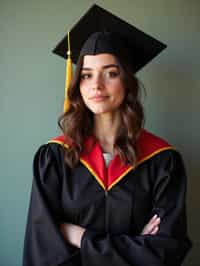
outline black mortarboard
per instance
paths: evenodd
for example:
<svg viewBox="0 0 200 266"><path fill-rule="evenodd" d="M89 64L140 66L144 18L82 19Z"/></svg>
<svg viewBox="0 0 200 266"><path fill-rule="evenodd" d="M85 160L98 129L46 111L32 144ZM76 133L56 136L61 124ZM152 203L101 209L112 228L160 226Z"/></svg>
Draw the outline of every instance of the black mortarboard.
<svg viewBox="0 0 200 266"><path fill-rule="evenodd" d="M166 45L119 18L111 13L95 4L85 14L74 26L70 31L71 55L73 63L76 63L80 54L85 55L93 55L105 52L119 55L123 54L129 61L135 72L140 69L155 57L166 47ZM53 51L54 53L59 55L62 57L67 58L67 34L58 44Z"/></svg>
<svg viewBox="0 0 200 266"><path fill-rule="evenodd" d="M69 34L66 35L57 45L53 51L56 54L66 59L68 54L69 61L67 63L67 74L65 90L65 105L64 110L67 111L69 104L67 97L71 75L71 60L75 65L80 55L94 55L102 53L110 53L124 58L132 69L134 74L160 53L166 46L166 45L145 33L116 16L95 4L85 14L75 25L70 31L71 52L69 45Z"/></svg>

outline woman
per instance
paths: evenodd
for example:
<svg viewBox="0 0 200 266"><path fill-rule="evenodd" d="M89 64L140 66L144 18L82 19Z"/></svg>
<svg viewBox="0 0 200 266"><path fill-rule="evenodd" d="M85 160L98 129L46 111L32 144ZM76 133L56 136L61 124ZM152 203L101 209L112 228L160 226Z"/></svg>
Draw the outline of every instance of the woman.
<svg viewBox="0 0 200 266"><path fill-rule="evenodd" d="M186 180L184 165L180 154L169 144L164 140L143 129L144 119L143 109L139 99L139 84L133 73L133 69L136 65L132 65L123 47L121 39L113 33L107 32L99 32L91 35L82 47L77 65L76 72L69 91L70 109L60 117L59 123L64 135L55 138L39 148L34 159L34 174L31 198L24 247L24 266L52 265L97 266L103 265L124 266L132 265L143 266L181 265L184 258L191 245L187 235L186 214L185 210ZM116 39L119 45L116 47Z"/></svg>
<svg viewBox="0 0 200 266"><path fill-rule="evenodd" d="M143 115L142 108L138 100L138 88L137 80L132 76L128 77L133 80L130 81L129 87L133 90L125 91L125 84L123 84L123 80L127 79L126 74L116 57L111 54L102 53L94 56L87 55L80 59L77 69L81 69L81 73L77 73L78 78L76 82L80 88L80 93L78 97L76 93L79 89L75 86L71 90L70 101L77 109L76 104L84 105L83 110L79 109L76 113L72 111L72 115L68 112L68 116L64 115L60 120L67 124L66 120L74 121L75 124L65 128L61 123L60 126L67 136L72 135L77 131L82 123L81 118L85 120L87 117L88 125L84 124L85 130L86 130L85 135L94 135L99 144L100 144L106 164L108 165L115 152L114 147L117 138L123 137L125 140L127 134L123 136L123 130L130 131L131 139L132 141L134 133L133 129L137 132L141 126ZM76 225L62 224L61 228L64 235L67 240L80 248L81 239L85 229ZM122 106L124 102L124 109L128 108L126 107L129 97L132 104L133 98L137 103L136 108L138 112L134 114L134 108L131 115L138 115L138 125L133 124L137 121L128 116L128 112L124 114L124 120L123 119L120 113L123 111ZM160 218L155 215L144 228L141 234L155 234L158 230L158 226L160 222ZM74 157L70 162L70 153L68 153L66 157L68 163L72 168L75 161ZM123 127L124 121L129 119L130 121ZM79 119L81 111L83 116ZM122 130L122 136L118 133ZM130 153L130 157L135 155ZM91 121L89 116L92 114ZM77 123L77 119L81 120Z"/></svg>

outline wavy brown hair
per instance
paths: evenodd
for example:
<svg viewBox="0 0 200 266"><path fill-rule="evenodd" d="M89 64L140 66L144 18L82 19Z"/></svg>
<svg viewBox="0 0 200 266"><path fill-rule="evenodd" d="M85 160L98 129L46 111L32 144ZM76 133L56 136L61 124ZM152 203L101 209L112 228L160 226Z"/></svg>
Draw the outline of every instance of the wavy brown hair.
<svg viewBox="0 0 200 266"><path fill-rule="evenodd" d="M123 102L120 107L121 122L122 120L121 126L118 130L118 134L115 138L114 147L114 152L119 154L121 160L125 163L134 164L137 156L137 152L136 141L140 131L144 124L144 111L140 100L141 94L141 84L135 76L132 69L122 58L116 57L120 68L120 73L125 90L125 97ZM70 107L68 111L60 115L58 119L58 125L62 131L66 139L71 141L71 145L65 151L65 161L69 167L74 168L78 163L80 158L80 154L83 148L84 139L88 136L93 135L94 124L93 113L87 108L82 99L80 92L80 82L81 70L83 63L83 57L79 57L77 64L76 69L70 88L69 93Z"/></svg>

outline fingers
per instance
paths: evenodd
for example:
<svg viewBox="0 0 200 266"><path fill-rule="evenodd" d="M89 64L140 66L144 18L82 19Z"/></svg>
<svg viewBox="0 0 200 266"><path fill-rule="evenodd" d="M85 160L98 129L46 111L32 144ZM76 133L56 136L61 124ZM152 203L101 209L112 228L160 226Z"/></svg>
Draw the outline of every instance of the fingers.
<svg viewBox="0 0 200 266"><path fill-rule="evenodd" d="M159 215L154 215L150 220L145 226L143 229L141 234L143 235L148 234L155 234L157 233L159 229L158 225L160 224L160 217L157 216Z"/></svg>
<svg viewBox="0 0 200 266"><path fill-rule="evenodd" d="M159 227L157 225L151 232L150 234L154 234L153 235L157 233L159 229Z"/></svg>
<svg viewBox="0 0 200 266"><path fill-rule="evenodd" d="M156 220L156 219L160 219L161 218L157 216L159 215L155 214L150 220L149 223L150 223Z"/></svg>

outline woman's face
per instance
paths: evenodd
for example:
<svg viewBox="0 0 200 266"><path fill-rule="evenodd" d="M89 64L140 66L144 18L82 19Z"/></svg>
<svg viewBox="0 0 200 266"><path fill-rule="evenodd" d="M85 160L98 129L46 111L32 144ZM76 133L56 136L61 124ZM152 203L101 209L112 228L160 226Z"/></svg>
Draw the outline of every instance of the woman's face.
<svg viewBox="0 0 200 266"><path fill-rule="evenodd" d="M122 103L125 96L125 89L122 80L119 65L114 55L104 53L106 54L90 55L86 55L83 59L83 63L81 71L80 88L80 92L82 97L85 104L94 114L98 114L112 112L116 111Z"/></svg>

